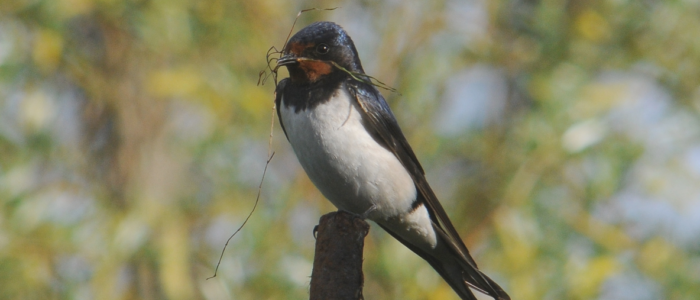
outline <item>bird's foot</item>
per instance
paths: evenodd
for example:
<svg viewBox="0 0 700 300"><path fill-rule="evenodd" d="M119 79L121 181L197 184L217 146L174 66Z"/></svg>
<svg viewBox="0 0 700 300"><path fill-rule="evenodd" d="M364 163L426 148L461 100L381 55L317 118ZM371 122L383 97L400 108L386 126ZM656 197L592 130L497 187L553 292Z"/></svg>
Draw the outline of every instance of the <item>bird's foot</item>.
<svg viewBox="0 0 700 300"><path fill-rule="evenodd" d="M317 237L319 225L315 225L317 226L314 226L312 233L313 236L316 240L317 238Z"/></svg>

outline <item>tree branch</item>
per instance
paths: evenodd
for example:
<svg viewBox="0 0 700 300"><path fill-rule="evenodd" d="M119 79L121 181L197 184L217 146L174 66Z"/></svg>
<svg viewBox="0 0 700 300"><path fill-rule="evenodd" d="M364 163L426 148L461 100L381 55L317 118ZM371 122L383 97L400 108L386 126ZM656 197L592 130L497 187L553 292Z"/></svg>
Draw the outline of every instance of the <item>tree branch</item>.
<svg viewBox="0 0 700 300"><path fill-rule="evenodd" d="M363 299L362 291L364 279L362 270L364 239L368 233L370 227L368 223L356 216L346 212L339 211L324 215L320 219L317 229L317 237L310 291L310 300L352 300Z"/></svg>

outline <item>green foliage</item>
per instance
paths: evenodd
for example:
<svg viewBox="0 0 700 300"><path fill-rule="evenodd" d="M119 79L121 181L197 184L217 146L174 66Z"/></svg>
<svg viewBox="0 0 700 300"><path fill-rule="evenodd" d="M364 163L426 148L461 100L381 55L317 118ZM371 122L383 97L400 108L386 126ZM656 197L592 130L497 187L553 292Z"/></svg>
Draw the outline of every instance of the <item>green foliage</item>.
<svg viewBox="0 0 700 300"><path fill-rule="evenodd" d="M700 37L697 1L559 0L358 2L178 0L0 0L0 299L307 299L314 240L310 234L320 215L333 209L304 175L279 128L275 126L273 148L277 153L270 167L257 210L245 228L230 243L217 277L209 280L223 244L251 210L265 161L273 98L272 82L257 87L257 73L265 67L265 54L270 45L281 46L299 9L341 6L333 12L308 12L299 19L296 30L316 20L333 20L346 28L354 39L368 74L401 92L385 94L445 206L480 266L517 299L697 299L700 295L700 207L700 86ZM371 299L456 299L451 290L426 263L373 225L365 250L366 298Z"/></svg>

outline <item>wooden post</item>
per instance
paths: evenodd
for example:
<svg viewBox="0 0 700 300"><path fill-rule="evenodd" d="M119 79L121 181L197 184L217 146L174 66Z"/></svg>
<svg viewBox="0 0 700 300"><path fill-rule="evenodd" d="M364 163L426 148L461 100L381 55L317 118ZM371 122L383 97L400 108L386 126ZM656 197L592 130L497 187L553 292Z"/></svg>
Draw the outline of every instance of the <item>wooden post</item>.
<svg viewBox="0 0 700 300"><path fill-rule="evenodd" d="M363 299L362 289L364 280L362 268L364 239L368 233L370 227L368 223L356 216L346 212L339 211L324 215L320 219L317 231L317 236L310 290L310 300L354 300Z"/></svg>

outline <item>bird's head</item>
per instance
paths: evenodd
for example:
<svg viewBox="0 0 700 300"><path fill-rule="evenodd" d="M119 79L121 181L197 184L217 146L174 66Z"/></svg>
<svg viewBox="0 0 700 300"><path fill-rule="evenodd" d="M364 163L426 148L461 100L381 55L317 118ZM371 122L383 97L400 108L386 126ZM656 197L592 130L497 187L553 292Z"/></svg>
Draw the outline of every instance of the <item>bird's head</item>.
<svg viewBox="0 0 700 300"><path fill-rule="evenodd" d="M317 22L306 27L295 34L288 42L283 50L283 55L277 62L278 66L287 66L292 82L302 84L312 84L339 72L364 73L354 43L348 34L337 24L330 22Z"/></svg>

